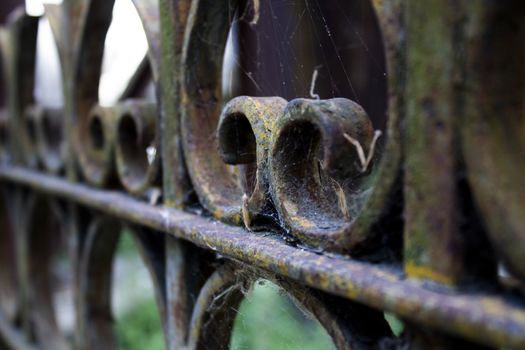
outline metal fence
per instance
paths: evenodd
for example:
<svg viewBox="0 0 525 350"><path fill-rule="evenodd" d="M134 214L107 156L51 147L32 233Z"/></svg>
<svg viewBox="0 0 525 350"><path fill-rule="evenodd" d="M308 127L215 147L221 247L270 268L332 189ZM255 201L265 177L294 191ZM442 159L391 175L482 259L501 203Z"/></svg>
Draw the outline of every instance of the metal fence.
<svg viewBox="0 0 525 350"><path fill-rule="evenodd" d="M33 96L37 19L18 10L0 33L4 80L7 93L0 121L1 150L0 179L0 337L7 348L82 349L112 349L117 347L111 310L111 267L122 226L129 229L153 281L168 349L220 349L229 347L231 328L245 291L261 278L274 282L320 322L339 349L464 349L468 348L525 349L525 306L523 300L525 269L525 105L525 4L517 0L490 1L394 0L366 1L377 21L382 47L373 55L384 55L387 118L382 127L357 103L345 98L320 99L316 92L314 75L309 98L247 97L225 98L221 86L225 46L231 26L240 21L249 26L269 19L260 8L272 2L223 0L133 0L148 39L149 55L116 105L109 107L99 105L98 90L105 37L111 20L113 0L66 0L60 5L48 5L45 12L56 40L62 71L64 108L58 109L37 105ZM75 300L75 337L71 343L59 330L52 301L51 265L59 251L67 251ZM155 85L155 100L139 98L146 73ZM396 315L405 325L403 333L396 336L385 319L385 312Z"/></svg>

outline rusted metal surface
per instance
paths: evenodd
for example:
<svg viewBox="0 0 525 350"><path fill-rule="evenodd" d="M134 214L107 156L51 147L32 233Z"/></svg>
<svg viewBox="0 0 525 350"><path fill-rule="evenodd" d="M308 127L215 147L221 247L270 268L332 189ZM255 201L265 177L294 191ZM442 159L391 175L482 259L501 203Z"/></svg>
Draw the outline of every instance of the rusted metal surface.
<svg viewBox="0 0 525 350"><path fill-rule="evenodd" d="M44 349L69 349L68 343L65 337L61 332L57 324L56 315L53 306L53 287L52 263L59 250L64 248L63 242L66 233L66 218L56 202L49 198L37 195L29 198L25 203L26 215L24 222L25 226L23 232L27 235L24 239L27 265L24 270L24 279L29 291L28 300L31 310L31 320L38 343Z"/></svg>
<svg viewBox="0 0 525 350"><path fill-rule="evenodd" d="M18 161L32 167L36 166L36 154L33 149L34 141L29 134L24 113L25 109L33 103L34 69L38 18L26 15L23 7L19 7L9 17L8 21L9 25L0 31L0 44L3 57L2 61L4 65L3 70L5 78L8 114L20 116L19 118L8 117L8 123L10 130L17 134L17 138L9 137L9 146L13 157Z"/></svg>
<svg viewBox="0 0 525 350"><path fill-rule="evenodd" d="M448 284L456 283L464 274L462 260L463 251L461 235L458 222L461 218L456 201L456 169L457 151L455 139L455 124L458 120L454 102L455 95L453 75L455 75L453 57L455 48L452 41L453 31L457 30L455 21L457 17L453 15L454 8L447 3L436 1L432 3L433 9L444 15L433 17L431 21L424 14L426 10L413 1L407 4L408 40L415 44L407 49L407 64L408 70L407 93L411 97L407 105L406 170L405 195L407 202L407 220L405 240L405 268L408 274L416 277L433 279ZM426 73L426 79L419 79L419 74ZM425 246L433 249L422 249ZM444 206L443 202L451 205Z"/></svg>
<svg viewBox="0 0 525 350"><path fill-rule="evenodd" d="M190 181L187 172L182 149L180 125L181 80L182 70L172 68L181 66L184 33L192 0L159 0L161 41L159 69L160 73L158 90L160 119L159 125L162 130L160 134L161 141L162 175L163 202L165 206L181 208L194 200ZM203 282L199 281L194 272L199 264L193 263L199 259L190 245L170 237L166 237L166 307L167 311L166 324L166 348L171 349L182 348L186 342L188 327L193 300L192 295L196 295Z"/></svg>
<svg viewBox="0 0 525 350"><path fill-rule="evenodd" d="M115 179L114 151L115 147L116 127L116 122L118 114L117 108L111 107L104 107L96 104L90 109L83 127L79 129L79 137L83 145L83 150L79 154L78 160L84 176L85 180L89 183L96 186L103 186L110 185Z"/></svg>
<svg viewBox="0 0 525 350"><path fill-rule="evenodd" d="M159 75L161 50L160 31L161 31L160 24L160 9L158 0L133 0L133 2L141 20L148 42L148 55L154 82L159 82Z"/></svg>
<svg viewBox="0 0 525 350"><path fill-rule="evenodd" d="M79 308L81 324L81 338L85 348L115 349L118 343L113 331L112 322L110 285L111 281L112 262L116 249L120 232L120 223L116 220L109 218L103 217L90 224L81 257L81 263L79 269L81 275L80 284L80 304Z"/></svg>
<svg viewBox="0 0 525 350"><path fill-rule="evenodd" d="M102 107L98 95L104 42L113 15L113 0L65 0L62 5L45 5L61 62L64 108L54 109L39 105L33 95L37 19L18 11L0 33L6 105L0 105L0 339L12 348L90 349L118 348L111 307L111 270L118 241L124 226L130 233L149 272L168 349L228 348L237 309L246 292L260 279L271 280L325 328L338 349L525 349L523 156L523 5L518 0L425 2L415 0L352 0L376 12L366 29L375 32L357 34L366 51L381 57L369 57L383 74L382 92L356 100L332 96L320 98L315 89L316 67L308 96L235 97L243 86L223 92L223 60L228 36L242 35L230 30L241 23L255 33L279 17L264 18L259 1L216 0L133 0L148 42L148 54L114 105ZM75 305L74 334L68 338L57 325L53 298L51 259L65 252L72 275L70 280ZM352 59L351 77L366 87L370 66ZM280 57L280 65L294 65L290 71L301 75L301 60L314 67L315 57ZM383 315L392 312L406 324L402 335L394 336ZM367 40L380 31L383 49L368 51ZM234 72L258 85L251 71L244 71L242 57ZM308 0L293 10L311 15L316 10ZM335 50L338 48L326 21L334 16L321 17ZM302 40L296 46L311 49L315 43ZM154 87L155 94L144 94L144 86Z"/></svg>
<svg viewBox="0 0 525 350"><path fill-rule="evenodd" d="M525 157L522 131L524 124L523 104L520 93L523 89L525 73L521 64L525 51L522 40L525 33L523 23L525 8L522 3L515 1L505 1L495 4L465 3L463 11L471 14L465 24L465 41L466 61L462 62L465 76L464 90L465 98L465 116L462 120L462 143L467 171L477 205L487 226L491 242L508 268L523 281L525 277L525 225L523 213L524 206L525 184L521 177Z"/></svg>
<svg viewBox="0 0 525 350"><path fill-rule="evenodd" d="M271 189L274 202L286 228L301 241L311 245L334 250L349 248L340 246L341 237L351 235L344 230L356 217L370 193L362 188L367 179L373 164L364 165L360 161L356 147L346 137L355 140L363 149L365 156L373 155L371 147L374 137L373 125L363 108L351 100L339 98L327 100L316 100L298 99L291 101L275 124L275 132L272 136L270 166Z"/></svg>
<svg viewBox="0 0 525 350"><path fill-rule="evenodd" d="M217 137L219 144L221 157L226 164L237 165L240 185L242 192L242 199L231 204L241 207L244 225L249 229L276 224L275 208L270 204L269 156L271 139L276 123L286 104L285 100L279 97L261 98L238 97L231 100L224 108L217 129Z"/></svg>
<svg viewBox="0 0 525 350"><path fill-rule="evenodd" d="M216 130L222 107L221 75L224 50L228 33L234 12L229 0L213 1L192 1L185 37L182 60L182 95L181 99L182 113L180 126L184 155L190 178L201 203L215 217L226 222L237 224L242 224L241 205L243 194L236 176L222 160L217 152Z"/></svg>
<svg viewBox="0 0 525 350"><path fill-rule="evenodd" d="M95 209L107 214L185 239L203 248L259 268L285 276L300 283L369 305L373 307L393 312L402 317L483 343L521 348L525 345L525 312L519 298L508 298L488 290L470 291L466 289L444 289L435 284L406 279L401 269L395 264L382 266L331 254L322 254L288 244L282 236L247 232L243 229L219 223L211 219L169 208L155 207L120 193L93 189L81 184L72 184L64 180L18 168L4 168L0 169L0 175L3 180L15 181L34 190L53 194Z"/></svg>
<svg viewBox="0 0 525 350"><path fill-rule="evenodd" d="M356 349L373 347L383 339L393 336L381 312L347 301L338 300L335 297L312 292L296 284L281 280L263 271L251 271L235 265L225 265L215 271L202 288L198 297L190 325L190 334L187 349L207 349L212 348L225 349L229 347L230 335L239 305L253 285L263 279L278 284L282 289L297 305L301 305L305 312L309 313L318 320L332 338L335 346L339 349Z"/></svg>
<svg viewBox="0 0 525 350"><path fill-rule="evenodd" d="M118 117L116 129L116 162L118 175L121 182L125 189L134 194L140 195L147 191L159 186L160 172L160 153L158 152L160 144L158 129L158 114L156 104L146 101L132 100L128 100L123 102L118 112Z"/></svg>
<svg viewBox="0 0 525 350"><path fill-rule="evenodd" d="M96 142L91 144L86 132L93 130L91 122L91 112L98 102L98 89L101 70L105 36L111 20L111 10L113 6L113 1L86 1L86 9L75 16L71 14L70 20L79 22L79 28L69 45L73 46L74 52L71 65L71 72L64 73L72 75L65 80L72 80L71 86L63 85L72 90L68 93L72 96L71 111L65 115L70 119L71 130L75 130L75 136L71 139L69 144L78 154L83 175L87 180L100 186L106 183L97 176L97 170L92 173L91 165L92 147L97 148L105 143ZM114 134L106 133L107 141L108 147L114 144ZM113 161L107 161L108 166L112 166ZM108 125L114 126L114 122L107 122ZM75 6L75 2L70 2L70 6ZM106 160L111 156L105 153Z"/></svg>
<svg viewBox="0 0 525 350"><path fill-rule="evenodd" d="M161 35L161 54L159 66L160 74L159 83L160 124L165 132L161 132L161 151L163 163L163 184L164 204L180 208L191 202L192 191L185 164L182 150L180 124L181 112L179 108L181 100L181 78L182 70L172 68L181 66L183 39L189 11L191 0L159 0L159 6L161 14L160 21Z"/></svg>

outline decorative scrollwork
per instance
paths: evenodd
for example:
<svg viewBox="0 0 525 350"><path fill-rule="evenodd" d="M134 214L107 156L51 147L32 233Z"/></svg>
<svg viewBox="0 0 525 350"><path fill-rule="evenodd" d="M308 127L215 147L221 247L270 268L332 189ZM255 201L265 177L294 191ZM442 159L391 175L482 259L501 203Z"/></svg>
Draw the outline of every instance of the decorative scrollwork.
<svg viewBox="0 0 525 350"><path fill-rule="evenodd" d="M121 106L119 110L116 140L116 155L117 171L121 182L125 189L134 194L142 194L154 186L158 186L160 173L160 144L157 121L158 118L157 107L154 103L148 102L127 100Z"/></svg>
<svg viewBox="0 0 525 350"><path fill-rule="evenodd" d="M256 98L248 97L238 97L233 99L225 106L219 122L217 134L220 150L220 154L225 163L239 166L239 174L242 191L242 211L244 224L248 229L261 228L266 228L276 223L275 211L270 199L269 171L268 164L269 160L270 142L277 119L287 102L279 97Z"/></svg>
<svg viewBox="0 0 525 350"><path fill-rule="evenodd" d="M362 188L367 179L367 172L362 171L357 150L344 136L349 136L362 145L367 153L371 150L374 139L374 130L370 120L365 111L359 105L349 100L340 98L328 100L317 100L297 99L290 102L276 122L275 133L272 137L270 164L271 189L276 207L286 227L298 238L306 243L333 249L337 248L348 222L354 221L369 193Z"/></svg>
<svg viewBox="0 0 525 350"><path fill-rule="evenodd" d="M114 181L115 175L114 156L117 112L115 107L103 107L97 104L91 108L87 116L85 125L79 129L79 135L82 145L83 150L79 155L78 160L82 168L85 179L90 183L96 186L105 186Z"/></svg>
<svg viewBox="0 0 525 350"><path fill-rule="evenodd" d="M222 161L217 152L218 148L216 134L216 129L222 109L222 96L221 87L222 63L226 41L235 7L235 3L228 0L212 1L192 1L185 39L182 63L182 108L183 113L181 118L182 142L186 162L193 186L199 197L201 204L216 217L227 222L238 224L242 223L241 204L243 193L236 178Z"/></svg>
<svg viewBox="0 0 525 350"><path fill-rule="evenodd" d="M0 335L19 348L69 349L115 349L118 345L111 302L112 266L123 227L129 232L151 279L167 347L189 349L228 348L239 304L261 279L270 281L325 329L338 349L443 348L525 348L524 270L525 224L522 213L525 194L521 173L525 150L523 112L525 7L517 1L428 2L423 6L419 0L352 1L369 22L363 34L343 12L345 30L352 30L374 65L351 60L352 72L364 81L373 66L382 76L376 96L324 97L322 70L314 58L299 54L297 65L307 72L303 99L298 91L262 97L264 89L228 100L222 82L227 35L252 38L265 24L279 22L279 16L267 17L260 1L220 0L132 0L148 42L148 54L111 106L98 99L105 36L112 20L113 0L64 0L63 5L45 5L58 50L63 77L64 107L52 109L33 97L37 19L17 11L0 31L0 47L8 94L6 107L0 105ZM58 324L53 303L53 259L66 250L73 276L69 282L75 298L75 335L65 334ZM317 16L341 66L347 62L323 12L323 2L300 2L291 10ZM392 311L404 325L404 331L395 337L384 315ZM243 78L258 86L257 74L242 71ZM303 27L298 26L285 45L291 44ZM236 62L241 71L252 63ZM250 34L235 32L248 25ZM301 38L298 47L312 47Z"/></svg>
<svg viewBox="0 0 525 350"><path fill-rule="evenodd" d="M29 292L28 301L31 308L31 321L33 322L37 339L44 349L69 349L70 345L58 325L54 296L57 287L52 284L57 283L53 273L54 268L53 264L60 252L69 261L67 218L57 202L51 199L39 196L32 196L26 202L26 218L23 231L25 235L21 241L27 243L23 250L27 255L26 261L28 262L27 270L24 271L24 277ZM69 276L61 276L65 283L73 283L71 270ZM64 263L71 268L73 264L68 261ZM70 307L73 307L74 301L70 300Z"/></svg>
<svg viewBox="0 0 525 350"><path fill-rule="evenodd" d="M117 245L121 234L122 226L118 221L108 217L99 217L92 222L88 231L80 262L80 319L82 343L88 348L113 349L117 348L118 340L114 332L111 302L111 285L112 267ZM163 240L161 236L152 232L146 232L140 228L130 227L132 237L149 272L153 282L157 304L162 320L165 320L165 312L166 308L165 301L164 277L165 273L163 264L164 258Z"/></svg>
<svg viewBox="0 0 525 350"><path fill-rule="evenodd" d="M225 349L229 347L233 324L240 304L251 288L262 279L268 280L278 285L286 295L292 299L296 305L309 314L320 323L331 337L334 344L338 349L353 349L366 348L378 346L381 340L392 336L391 331L381 312L304 288L297 284L256 270L248 269L233 265L225 265L217 269L210 277L201 290L197 299L190 324L190 334L187 346L190 349L208 349L212 348Z"/></svg>
<svg viewBox="0 0 525 350"><path fill-rule="evenodd" d="M26 127L27 123L24 112L26 108L33 104L34 69L35 65L36 38L38 25L38 19L25 14L23 8L18 8L9 18L10 24L8 29L4 28L0 34L0 43L3 55L3 71L9 87L7 90L7 104L9 109L9 113L18 116L18 118L9 118L9 127L12 132L18 135L17 139L10 138L11 143L10 145L13 156L17 161L35 168L37 159L34 150L34 139L31 138Z"/></svg>

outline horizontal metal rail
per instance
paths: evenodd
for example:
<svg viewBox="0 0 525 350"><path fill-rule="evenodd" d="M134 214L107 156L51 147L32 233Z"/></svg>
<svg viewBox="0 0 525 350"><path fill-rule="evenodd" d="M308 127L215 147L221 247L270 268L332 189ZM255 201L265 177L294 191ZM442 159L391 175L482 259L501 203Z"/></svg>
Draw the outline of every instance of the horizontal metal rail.
<svg viewBox="0 0 525 350"><path fill-rule="evenodd" d="M309 286L348 298L382 310L393 312L403 318L484 343L525 349L525 306L509 298L486 292L448 289L406 278L399 266L389 265L376 265L335 255L321 254L289 245L280 235L265 233L253 233L239 227L230 226L210 219L175 209L150 205L118 192L91 188L85 185L72 183L61 178L14 166L2 165L0 169L0 180L29 187L36 191L60 197L103 212L189 241L199 246L212 250L221 255L301 282Z"/></svg>

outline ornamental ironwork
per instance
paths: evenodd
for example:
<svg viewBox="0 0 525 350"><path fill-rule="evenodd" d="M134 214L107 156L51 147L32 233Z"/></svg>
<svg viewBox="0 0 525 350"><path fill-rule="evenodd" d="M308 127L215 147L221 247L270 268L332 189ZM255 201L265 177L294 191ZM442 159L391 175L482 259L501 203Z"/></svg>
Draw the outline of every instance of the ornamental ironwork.
<svg viewBox="0 0 525 350"><path fill-rule="evenodd" d="M525 6L521 1L357 0L348 2L367 16L357 35L368 55L365 59L342 55L334 35L352 22L342 10L343 25L330 29L322 16L325 37L294 41L297 29L279 45L312 48L325 39L334 50L339 73L350 83L351 94L322 93L323 68L309 54L279 57L283 82L286 67L310 66L303 90L269 95L248 67L232 73L245 82L245 90L225 92L223 69L228 35L247 35L239 56L258 45L259 66L267 55L253 36L277 19L278 1L196 0L133 0L147 38L148 54L116 102L109 107L99 101L99 86L106 34L112 20L113 0L65 0L59 5L46 5L44 15L51 26L60 61L64 105L60 108L43 105L34 98L36 43L40 20L18 9L0 31L5 97L0 116L0 347L20 349L115 349L118 345L111 308L111 270L122 228L130 232L153 283L167 349L220 349L229 347L233 322L246 292L261 279L272 281L324 327L338 349L525 349L525 183L522 178L525 161L523 92L525 81ZM51 286L52 262L61 251L66 252L75 304L73 340L58 328ZM395 335L384 316L386 311L404 322L404 332ZM305 16L322 9L319 0L296 2ZM352 85L349 78L362 81L360 86ZM345 70L348 58L352 71Z"/></svg>

